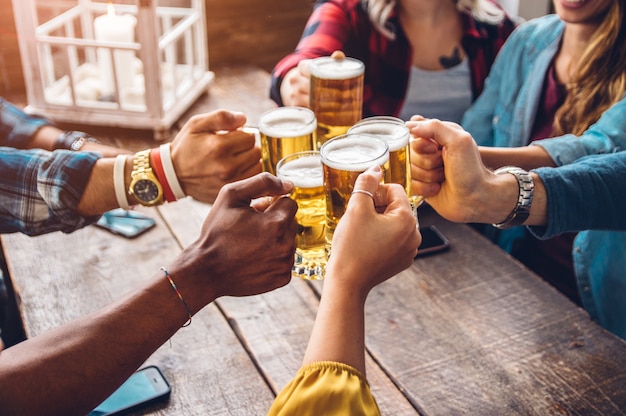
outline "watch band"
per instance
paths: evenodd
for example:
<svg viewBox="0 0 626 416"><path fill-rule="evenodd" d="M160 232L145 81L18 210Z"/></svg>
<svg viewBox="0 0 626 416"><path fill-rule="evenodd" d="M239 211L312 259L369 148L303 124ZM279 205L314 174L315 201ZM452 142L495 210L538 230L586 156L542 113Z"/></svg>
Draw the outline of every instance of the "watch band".
<svg viewBox="0 0 626 416"><path fill-rule="evenodd" d="M124 171L126 160L126 155L120 154L116 156L114 164L114 170L113 174L114 182L114 188L117 201L120 208L127 210L130 208L128 202L126 193Z"/></svg>
<svg viewBox="0 0 626 416"><path fill-rule="evenodd" d="M166 178L168 183L174 194L177 199L182 199L186 196L179 182L172 162L171 155L171 143L167 143L160 146L161 155L161 159Z"/></svg>
<svg viewBox="0 0 626 416"><path fill-rule="evenodd" d="M55 149L63 149L75 151L79 151L83 147L85 143L89 142L98 144L102 143L85 132L79 131L65 131L58 135L54 148Z"/></svg>
<svg viewBox="0 0 626 416"><path fill-rule="evenodd" d="M497 175L502 174L511 174L516 177L519 187L518 199L515 207L504 221L497 224L493 224L493 226L499 229L505 229L521 225L525 222L529 215L534 195L534 182L530 174L526 171L518 167L506 166L498 169L493 173Z"/></svg>

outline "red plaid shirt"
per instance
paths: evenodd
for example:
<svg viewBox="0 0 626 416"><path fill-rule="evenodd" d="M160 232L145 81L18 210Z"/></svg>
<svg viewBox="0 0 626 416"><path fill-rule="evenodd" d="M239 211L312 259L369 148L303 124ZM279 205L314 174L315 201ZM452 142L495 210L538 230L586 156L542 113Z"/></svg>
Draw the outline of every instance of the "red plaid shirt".
<svg viewBox="0 0 626 416"><path fill-rule="evenodd" d="M330 55L337 50L342 50L347 56L356 58L365 63L363 117L378 115L398 115L403 105L408 83L412 59L411 47L400 26L397 16L393 15L388 22L389 27L395 28L396 40L389 40L374 28L362 4L362 0L318 0L310 17L295 51L281 60L273 70L270 96L278 105L283 105L280 95L280 86L286 73L297 65L300 60ZM498 26L477 21L468 14L463 14L464 34L462 40L462 45L470 61L473 98L477 98L483 88L484 81L498 52L516 25L507 17Z"/></svg>

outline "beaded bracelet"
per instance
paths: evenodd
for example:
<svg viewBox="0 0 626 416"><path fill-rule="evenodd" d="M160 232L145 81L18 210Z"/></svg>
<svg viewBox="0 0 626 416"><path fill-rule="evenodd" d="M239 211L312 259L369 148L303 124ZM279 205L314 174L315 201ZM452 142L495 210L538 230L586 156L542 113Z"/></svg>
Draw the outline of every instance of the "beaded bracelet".
<svg viewBox="0 0 626 416"><path fill-rule="evenodd" d="M172 278L168 272L165 267L161 267L161 269L164 273L174 290L183 304L186 311L189 317L188 321L184 324L183 323L182 327L185 327L190 325L192 320L192 315L188 306L177 287Z"/></svg>

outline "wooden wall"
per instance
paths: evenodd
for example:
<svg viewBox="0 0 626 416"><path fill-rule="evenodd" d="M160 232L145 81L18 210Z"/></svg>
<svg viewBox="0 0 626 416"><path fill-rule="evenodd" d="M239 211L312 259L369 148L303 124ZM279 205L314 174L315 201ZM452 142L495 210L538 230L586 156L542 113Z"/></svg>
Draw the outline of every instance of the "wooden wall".
<svg viewBox="0 0 626 416"><path fill-rule="evenodd" d="M209 67L214 66L244 63L257 65L268 71L272 69L275 63L294 48L301 34L307 19L312 11L313 0L205 0L209 54ZM24 84L23 80L11 0L0 0L0 95L11 96L24 94Z"/></svg>

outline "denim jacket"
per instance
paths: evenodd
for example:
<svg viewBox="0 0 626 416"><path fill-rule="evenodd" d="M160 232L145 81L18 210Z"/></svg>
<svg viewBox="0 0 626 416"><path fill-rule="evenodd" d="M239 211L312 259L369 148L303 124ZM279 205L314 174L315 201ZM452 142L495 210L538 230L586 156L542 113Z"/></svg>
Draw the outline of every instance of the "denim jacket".
<svg viewBox="0 0 626 416"><path fill-rule="evenodd" d="M549 15L524 23L512 34L501 50L487 79L484 91L466 113L463 119L463 127L471 133L479 145L506 147L520 147L528 144L542 92L545 75L558 49L565 24L555 15ZM611 331L626 339L626 247L626 233L617 231L582 231L575 237L573 252L574 265L579 291L585 308L592 318ZM616 152L626 148L626 97L608 109L597 122L580 137L569 135L539 141L534 143L545 148L557 165L568 164L586 155ZM505 249L510 249L513 240L522 235L523 227L517 227L500 235L498 243ZM575 210L577 207L563 206L563 210ZM592 203L611 203L613 201L593 201Z"/></svg>

